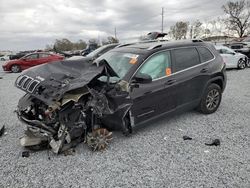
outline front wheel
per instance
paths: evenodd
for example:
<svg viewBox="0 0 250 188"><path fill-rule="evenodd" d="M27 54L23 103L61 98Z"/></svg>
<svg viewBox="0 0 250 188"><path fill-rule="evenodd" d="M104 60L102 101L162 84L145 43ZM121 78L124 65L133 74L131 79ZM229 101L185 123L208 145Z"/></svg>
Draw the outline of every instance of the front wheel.
<svg viewBox="0 0 250 188"><path fill-rule="evenodd" d="M198 109L201 113L208 114L214 113L218 108L220 104L222 96L222 91L219 85L212 83L214 84L209 85L206 89L203 95L200 103L198 107Z"/></svg>
<svg viewBox="0 0 250 188"><path fill-rule="evenodd" d="M238 62L238 69L245 69L246 67L246 62L242 59L241 58Z"/></svg>
<svg viewBox="0 0 250 188"><path fill-rule="evenodd" d="M250 59L247 58L246 61L246 65L249 69L250 67Z"/></svg>
<svg viewBox="0 0 250 188"><path fill-rule="evenodd" d="M16 73L21 72L21 67L18 65L12 65L11 70L11 72Z"/></svg>

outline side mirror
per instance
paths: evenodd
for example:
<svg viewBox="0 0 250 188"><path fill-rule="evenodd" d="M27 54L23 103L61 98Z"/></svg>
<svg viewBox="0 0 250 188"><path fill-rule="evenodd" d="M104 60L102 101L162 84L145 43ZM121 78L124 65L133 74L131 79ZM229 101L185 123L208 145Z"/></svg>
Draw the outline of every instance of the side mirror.
<svg viewBox="0 0 250 188"><path fill-rule="evenodd" d="M142 73L138 73L134 76L133 81L136 83L151 83L152 81L152 77L150 75Z"/></svg>

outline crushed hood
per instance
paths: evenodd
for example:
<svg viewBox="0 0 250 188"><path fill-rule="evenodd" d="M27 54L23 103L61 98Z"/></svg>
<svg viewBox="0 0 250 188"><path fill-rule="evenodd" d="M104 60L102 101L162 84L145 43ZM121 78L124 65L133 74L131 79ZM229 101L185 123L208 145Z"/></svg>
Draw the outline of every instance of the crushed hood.
<svg viewBox="0 0 250 188"><path fill-rule="evenodd" d="M93 63L89 61L79 60L66 60L64 61L56 62L42 65L29 69L23 72L17 79L15 83L15 86L35 97L48 104L50 104L58 100L68 91L83 87L95 78L99 77L103 75L108 75L112 77L118 76L105 60L102 60L99 64Z"/></svg>

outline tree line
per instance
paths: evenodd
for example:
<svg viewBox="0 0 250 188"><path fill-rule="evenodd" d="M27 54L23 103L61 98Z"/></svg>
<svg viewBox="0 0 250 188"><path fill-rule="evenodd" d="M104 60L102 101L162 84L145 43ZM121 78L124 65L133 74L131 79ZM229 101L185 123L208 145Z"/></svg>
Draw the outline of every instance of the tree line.
<svg viewBox="0 0 250 188"><path fill-rule="evenodd" d="M87 42L82 40L78 40L77 42L73 42L66 38L60 39L56 39L54 44L52 45L46 45L46 50L50 50L65 51L83 50L84 49L87 47L87 44L91 44L104 45L108 44L117 43L119 42L119 40L111 36L110 36L105 39L103 39L100 41L99 41L95 39L91 39Z"/></svg>
<svg viewBox="0 0 250 188"><path fill-rule="evenodd" d="M250 35L250 20L249 22L250 14L250 1L241 0L236 2L232 1L228 1L222 8L225 14L215 20L204 22L202 23L199 19L192 23L185 21L180 21L176 23L170 27L170 31L168 33L170 38L177 40L189 38L205 38L211 35L211 34L216 35L214 34L221 35L229 35L233 36L238 35L240 38L246 35Z"/></svg>

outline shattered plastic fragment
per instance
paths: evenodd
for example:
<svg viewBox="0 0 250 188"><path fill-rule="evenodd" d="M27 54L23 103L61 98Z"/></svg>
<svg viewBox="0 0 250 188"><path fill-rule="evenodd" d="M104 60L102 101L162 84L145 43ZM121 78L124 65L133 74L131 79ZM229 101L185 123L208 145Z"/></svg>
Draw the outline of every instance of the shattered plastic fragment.
<svg viewBox="0 0 250 188"><path fill-rule="evenodd" d="M4 124L0 130L0 138L2 135L6 135L4 134L5 132L5 127Z"/></svg>
<svg viewBox="0 0 250 188"><path fill-rule="evenodd" d="M211 143L205 143L205 145L210 146L220 146L220 140L218 139L214 139L214 141L213 139Z"/></svg>
<svg viewBox="0 0 250 188"><path fill-rule="evenodd" d="M30 154L29 151L23 151L22 153L22 157L27 158L31 155Z"/></svg>
<svg viewBox="0 0 250 188"><path fill-rule="evenodd" d="M192 138L188 136L184 135L186 136L183 136L183 140L192 140Z"/></svg>

